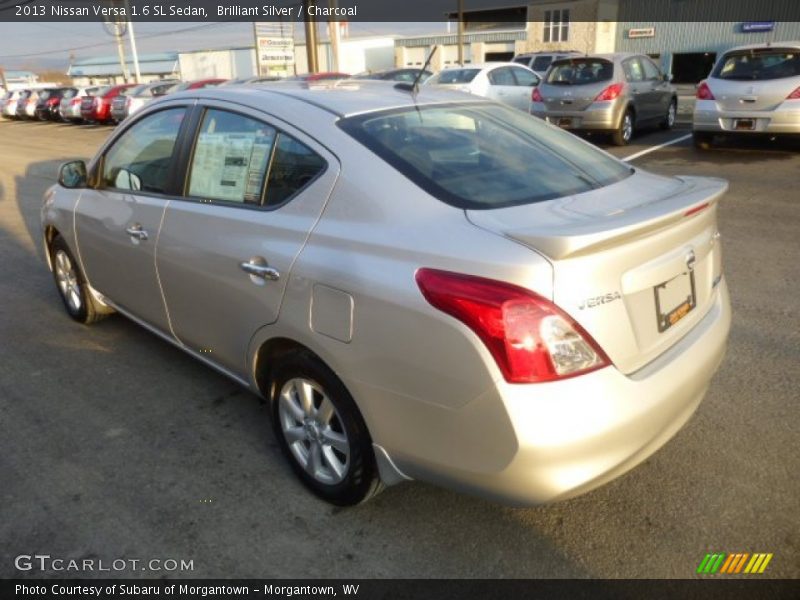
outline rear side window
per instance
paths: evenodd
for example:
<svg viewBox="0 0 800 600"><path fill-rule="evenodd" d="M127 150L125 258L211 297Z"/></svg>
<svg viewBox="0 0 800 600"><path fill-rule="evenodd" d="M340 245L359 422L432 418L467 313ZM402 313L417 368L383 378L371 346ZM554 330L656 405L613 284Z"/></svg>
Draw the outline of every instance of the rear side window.
<svg viewBox="0 0 800 600"><path fill-rule="evenodd" d="M205 199L255 205L260 205L266 171L276 136L275 129L259 121L238 114L211 109L206 112L196 141L190 169L189 196Z"/></svg>
<svg viewBox="0 0 800 600"><path fill-rule="evenodd" d="M435 84L452 84L469 83L475 78L480 71L480 69L450 69L441 72L430 79L429 82Z"/></svg>
<svg viewBox="0 0 800 600"><path fill-rule="evenodd" d="M733 80L766 80L800 76L800 49L757 49L755 50L728 53L719 61L712 74L714 78Z"/></svg>
<svg viewBox="0 0 800 600"><path fill-rule="evenodd" d="M161 111L143 118L123 133L104 157L102 165L102 185L106 188L157 193L165 193L175 144L185 112L185 108L174 108Z"/></svg>
<svg viewBox="0 0 800 600"><path fill-rule="evenodd" d="M623 62L623 68L627 82L639 82L645 80L644 70L639 60L634 58L635 59L629 59Z"/></svg>
<svg viewBox="0 0 800 600"><path fill-rule="evenodd" d="M581 85L598 83L611 80L613 76L613 63L604 59L580 58L554 62L547 76L546 83L553 85Z"/></svg>
<svg viewBox="0 0 800 600"><path fill-rule="evenodd" d="M555 129L510 107L486 103L407 108L350 117L339 122L340 127L423 189L443 202L462 209L489 209L528 204L596 189L628 177L632 169L564 131Z"/></svg>

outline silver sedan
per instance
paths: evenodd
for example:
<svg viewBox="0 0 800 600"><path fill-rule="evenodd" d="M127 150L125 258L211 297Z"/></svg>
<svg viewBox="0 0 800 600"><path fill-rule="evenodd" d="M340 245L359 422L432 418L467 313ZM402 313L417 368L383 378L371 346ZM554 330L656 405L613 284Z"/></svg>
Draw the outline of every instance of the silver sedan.
<svg viewBox="0 0 800 600"><path fill-rule="evenodd" d="M340 506L362 502L386 485L417 478L522 506L548 502L584 493L628 471L666 443L692 417L724 355L731 317L717 228L717 206L728 185L722 179L657 176L623 163L574 136L509 107L472 96L425 87L415 96L388 83L348 81L346 85L290 83L193 90L155 100L116 130L90 163L65 163L42 208L43 241L58 293L69 316L86 325L117 311L268 400L277 439L299 478L317 495Z"/></svg>
<svg viewBox="0 0 800 600"><path fill-rule="evenodd" d="M698 85L693 118L693 131L695 146L707 150L715 136L750 135L787 136L800 136L800 42L777 42L770 44L758 44L734 48L723 54L715 65L709 77Z"/></svg>

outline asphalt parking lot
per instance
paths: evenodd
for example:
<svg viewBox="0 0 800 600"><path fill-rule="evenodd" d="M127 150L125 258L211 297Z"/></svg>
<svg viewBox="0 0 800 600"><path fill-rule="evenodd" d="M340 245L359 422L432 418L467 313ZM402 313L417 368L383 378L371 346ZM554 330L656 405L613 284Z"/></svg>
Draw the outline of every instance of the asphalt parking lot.
<svg viewBox="0 0 800 600"><path fill-rule="evenodd" d="M41 576L14 569L16 555L40 553L70 559L193 559L194 571L177 573L122 571L123 576L244 577L643 577L691 577L706 552L774 552L765 577L800 577L799 469L800 375L800 145L759 142L698 152L688 139L639 155L690 133L685 127L640 135L629 148L603 147L621 157L639 154L631 164L663 174L712 175L729 179L731 186L719 209L726 272L735 312L728 354L696 416L661 451L627 475L587 495L555 505L529 509L512 509L415 482L392 488L361 508L335 509L305 492L280 454L263 404L232 382L119 316L86 329L66 317L42 257L38 217L43 191L54 182L57 165L70 158L89 158L112 129L106 127L0 121L0 516L0 577Z"/></svg>

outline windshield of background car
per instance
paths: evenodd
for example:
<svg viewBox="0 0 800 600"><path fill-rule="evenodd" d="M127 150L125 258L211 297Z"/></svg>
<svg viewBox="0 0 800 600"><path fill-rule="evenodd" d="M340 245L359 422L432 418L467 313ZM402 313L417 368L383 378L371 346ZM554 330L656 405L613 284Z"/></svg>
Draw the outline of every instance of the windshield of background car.
<svg viewBox="0 0 800 600"><path fill-rule="evenodd" d="M459 84L471 82L477 75L480 71L480 69L450 69L443 71L429 79L428 82L432 84Z"/></svg>
<svg viewBox="0 0 800 600"><path fill-rule="evenodd" d="M533 64L531 68L535 71L541 72L546 71L552 62L552 56L539 56L534 59Z"/></svg>
<svg viewBox="0 0 800 600"><path fill-rule="evenodd" d="M134 96L138 95L144 91L148 86L143 84L144 85L140 85L128 88L124 88L119 91L119 95L126 96Z"/></svg>
<svg viewBox="0 0 800 600"><path fill-rule="evenodd" d="M600 188L628 177L634 170L570 134L512 108L495 104L459 104L412 107L354 116L339 121L341 128L423 189L443 202L462 209L490 209L534 203Z"/></svg>
<svg viewBox="0 0 800 600"><path fill-rule="evenodd" d="M554 62L546 78L546 83L553 85L578 85L593 84L611 80L613 76L613 63L605 59L585 58L570 59Z"/></svg>
<svg viewBox="0 0 800 600"><path fill-rule="evenodd" d="M800 76L800 49L756 49L758 50L738 51L727 54L717 65L712 75L714 78L730 80L766 80L790 77Z"/></svg>

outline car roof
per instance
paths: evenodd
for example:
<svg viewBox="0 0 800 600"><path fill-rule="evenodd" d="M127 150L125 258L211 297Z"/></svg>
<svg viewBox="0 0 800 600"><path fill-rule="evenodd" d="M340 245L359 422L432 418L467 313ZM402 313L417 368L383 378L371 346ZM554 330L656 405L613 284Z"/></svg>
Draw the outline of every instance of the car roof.
<svg viewBox="0 0 800 600"><path fill-rule="evenodd" d="M261 83L242 87L221 87L187 91L172 95L170 99L180 95L220 100L228 100L247 105L267 105L278 97L290 98L341 117L383 110L459 102L488 102L483 99L465 93L425 86L421 86L415 98L410 92L397 87L397 82L377 80L358 80L347 79L334 82L300 82L288 81Z"/></svg>
<svg viewBox="0 0 800 600"><path fill-rule="evenodd" d="M581 52L574 50L552 50L550 51L540 51L530 52L518 54L515 58L534 56L543 55L554 55L558 54L565 55L582 54Z"/></svg>
<svg viewBox="0 0 800 600"><path fill-rule="evenodd" d="M617 52L615 53L597 53L581 54L578 56L571 56L567 58L559 59L557 60L563 60L583 58L598 58L613 61L618 61L637 56L646 56L642 53L624 52Z"/></svg>
<svg viewBox="0 0 800 600"><path fill-rule="evenodd" d="M502 66L511 66L521 68L528 68L523 65L509 61L489 61L491 62L477 63L470 63L463 65L457 65L448 67L441 72L443 72L461 69L476 69L480 70L496 68Z"/></svg>
<svg viewBox="0 0 800 600"><path fill-rule="evenodd" d="M779 48L795 48L800 49L800 41L777 41L779 42L759 43L739 46L727 49L722 54L726 54L733 51L738 51L754 49Z"/></svg>

